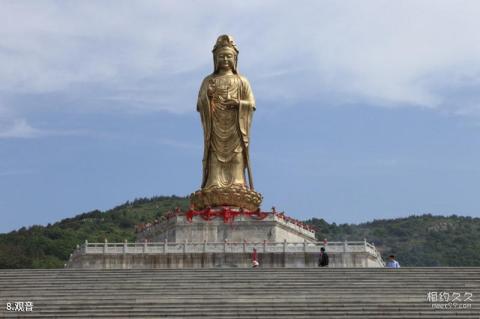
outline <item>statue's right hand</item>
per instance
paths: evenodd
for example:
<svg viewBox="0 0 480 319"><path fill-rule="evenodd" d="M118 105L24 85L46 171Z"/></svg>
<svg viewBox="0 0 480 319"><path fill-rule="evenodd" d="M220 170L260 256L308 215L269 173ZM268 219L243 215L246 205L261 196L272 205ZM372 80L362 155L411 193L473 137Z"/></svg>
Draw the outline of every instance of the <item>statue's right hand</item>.
<svg viewBox="0 0 480 319"><path fill-rule="evenodd" d="M234 108L238 107L240 103L239 104L239 100L233 99L230 99L222 101L223 102L221 103L229 108Z"/></svg>

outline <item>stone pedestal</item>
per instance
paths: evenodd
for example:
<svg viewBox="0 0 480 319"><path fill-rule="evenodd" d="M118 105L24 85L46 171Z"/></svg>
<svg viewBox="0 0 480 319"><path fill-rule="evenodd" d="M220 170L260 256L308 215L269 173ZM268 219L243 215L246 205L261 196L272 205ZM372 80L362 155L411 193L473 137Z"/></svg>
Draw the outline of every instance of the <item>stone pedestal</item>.
<svg viewBox="0 0 480 319"><path fill-rule="evenodd" d="M330 257L330 267L383 267L383 261L374 246L365 241L355 242L336 242L325 244L315 240L315 232L311 227L277 212L246 211L237 208L221 207L220 208L169 213L162 219L141 227L137 233L137 241L133 243L86 243L73 253L67 267L72 268L107 269L194 268L246 268L252 266L253 251L255 251L261 268L308 268L317 267L320 250L324 246Z"/></svg>
<svg viewBox="0 0 480 319"><path fill-rule="evenodd" d="M179 212L170 215L165 219L144 229L138 233L137 241L162 242L166 241L175 243L192 242L200 243L205 242L262 242L286 242L316 242L314 229L307 225L281 214L273 212L253 212L227 208L219 208L202 211Z"/></svg>

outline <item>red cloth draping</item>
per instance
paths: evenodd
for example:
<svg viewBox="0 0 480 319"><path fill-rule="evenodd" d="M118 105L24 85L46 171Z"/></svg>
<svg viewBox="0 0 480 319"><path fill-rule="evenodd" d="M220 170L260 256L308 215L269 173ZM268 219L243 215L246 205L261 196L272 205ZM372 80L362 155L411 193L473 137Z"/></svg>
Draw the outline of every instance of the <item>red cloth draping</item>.
<svg viewBox="0 0 480 319"><path fill-rule="evenodd" d="M222 217L225 223L229 223L233 221L237 217L242 215L261 220L267 217L268 213L257 211L233 210L228 207L224 207L219 210L213 210L209 208L204 209L199 211L190 209L185 214L187 221L191 222L194 216L199 216L203 219L207 221L217 217Z"/></svg>

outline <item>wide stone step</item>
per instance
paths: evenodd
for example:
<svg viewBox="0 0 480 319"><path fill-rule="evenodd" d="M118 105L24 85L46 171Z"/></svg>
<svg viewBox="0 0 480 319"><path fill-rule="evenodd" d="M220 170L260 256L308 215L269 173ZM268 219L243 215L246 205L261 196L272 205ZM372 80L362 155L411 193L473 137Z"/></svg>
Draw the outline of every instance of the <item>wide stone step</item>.
<svg viewBox="0 0 480 319"><path fill-rule="evenodd" d="M145 279L132 277L133 280L122 280L122 278L112 279L106 279L99 278L92 280L88 279L84 280L78 279L62 279L54 278L48 279L44 278L40 280L34 278L22 280L18 279L6 280L0 280L0 284L9 284L7 283L18 284L34 281L40 283L38 284L55 282L59 284L72 283L94 284L98 282L107 283L113 283L121 281L126 284L133 284L135 283L144 284L152 282L155 283L162 283L166 285L173 283L180 284L187 284L192 283L205 284L213 281L222 284L234 281L238 282L240 284L254 280L264 283L274 283L279 281L276 279L263 280L259 278L254 277L250 278L232 278L228 279L212 278L206 281L202 280L190 280L183 278L176 281L174 280L165 280L161 278L155 278ZM390 282L393 284L398 283L411 283L418 282L433 283L438 282L442 278L420 279L396 278L394 277L386 279L371 279L367 280L358 278L343 277L345 278L331 279L313 279L282 280L282 282L293 284L308 284L337 283L341 282L352 281L359 284L378 283L380 284ZM443 282L448 283L462 282L465 277L463 278L454 278L457 280L442 280ZM480 282L480 278L469 278L471 282Z"/></svg>
<svg viewBox="0 0 480 319"><path fill-rule="evenodd" d="M403 268L394 270L388 269L291 269L218 269L186 270L77 270L73 269L49 270L0 270L0 317L13 318L211 318L318 318L320 314L326 318L480 318L480 268ZM429 291L466 292L473 293L473 301L468 303L471 308L450 310L434 309L426 298ZM33 301L35 310L31 313L15 313L5 311L5 303L17 301Z"/></svg>
<svg viewBox="0 0 480 319"><path fill-rule="evenodd" d="M418 318L426 319L427 318L437 319L460 318L471 318L478 319L478 314L472 313L466 313L462 315L458 315L454 313L441 312L404 311L400 314L391 313L390 311L383 312L383 311L378 312L365 310L357 311L349 311L325 312L283 312L278 312L274 311L264 312L250 312L246 311L232 312L204 312L200 311L167 313L153 313L147 310L140 312L133 311L120 313L92 313L84 314L81 312L67 312L60 315L54 313L38 314L9 314L4 318L136 318L231 318L290 318L329 318L333 319L338 318L380 318L384 319L397 318L407 319Z"/></svg>
<svg viewBox="0 0 480 319"><path fill-rule="evenodd" d="M66 315L44 315L40 314L34 315L17 315L19 316L9 315L4 318L74 318L134 318L134 317L146 319L151 318L153 319L162 318L202 319L208 318L223 319L228 319L235 318L239 319L244 318L249 319L253 318L266 319L288 318L303 319L319 318L318 314L313 316L306 314L295 314L294 317L290 317L290 315L284 316L265 314L267 315L254 315L248 314L244 315L240 314L228 315L215 315L209 314L199 315L197 312L195 315L187 316L179 315L173 316L153 315L150 313L146 313L143 315L131 314L128 313L124 314L117 314L113 317L109 314L105 315L100 314L84 316L78 314ZM329 314L328 317L322 315L322 318L336 319L357 318L382 319L410 319L414 318L431 319L478 319L477 314L457 316L456 314L440 314L426 314L422 313L416 314L399 315L384 313L373 313L366 316L361 313L349 313L348 316L344 314Z"/></svg>
<svg viewBox="0 0 480 319"><path fill-rule="evenodd" d="M177 283L188 283L192 282L201 283L206 283L213 280L220 283L235 280L241 283L253 280L257 280L263 282L278 282L277 278L265 279L256 277L246 278L211 278L208 280L200 280L193 278L189 281L188 278L183 277L176 280L166 280L160 277L145 278L137 277L133 277L123 281L121 277L115 278L101 278L103 277L82 279L78 278L59 278L53 277L51 278L41 278L10 279L0 280L0 283L4 284L9 283L20 283L35 280L39 283L45 282L46 283L54 281L59 283L74 282L94 283L98 281L105 282L115 282L122 281L128 284L138 282L161 282L166 284L174 282ZM393 277L389 278L374 278L366 279L353 277L331 278L327 279L315 278L282 279L282 282L291 283L295 283L299 282L307 284L310 283L318 283L327 282L329 283L340 282L348 280L354 280L359 283L377 282L380 283L389 281L396 282L436 282L442 277L430 278L409 278ZM448 280L442 280L445 282L453 282L461 280L467 277L472 281L480 282L480 278L476 278L468 275L464 277L455 277Z"/></svg>
<svg viewBox="0 0 480 319"><path fill-rule="evenodd" d="M134 313L115 314L113 317L112 314L89 314L87 317L80 314L56 315L52 314L41 315L43 314L27 315L8 315L4 318L84 318L141 318L146 319L150 318L154 319L159 318L193 319L200 318L228 319L235 318L239 319L243 318L250 319L255 318L264 319L293 318L297 319L316 318L343 319L347 318L396 319L410 319L414 318L431 319L478 319L478 315L474 314L457 316L456 314L449 314L421 313L401 315L397 315L386 313L368 313L362 312L343 314L344 313L323 315L321 318L318 314L303 314L295 313L292 318L292 314L278 315L280 314L244 314L240 313L236 314L208 314L196 313L192 315L183 314L171 315L159 315L146 312L142 314Z"/></svg>
<svg viewBox="0 0 480 319"><path fill-rule="evenodd" d="M181 309L183 308L150 309L130 307L132 308L104 309L99 308L92 309L80 308L72 309L66 308L42 310L42 314L47 314L54 315L60 311L64 314L81 314L85 315L100 314L107 314L138 313L160 314L172 316L182 315L183 316L187 315L194 316L202 313L209 314L271 314L283 315L288 314L293 315L297 313L304 314L308 313L312 314L325 313L333 314L361 312L368 313L385 313L402 311L402 315L424 313L428 313L440 315L442 311L434 310L427 310L418 308L409 309L381 307L375 308L350 307L342 308L325 307L311 308L307 306L300 307L296 305L289 305L289 307L279 308L277 304L272 307L260 308L216 308L196 307ZM464 314L476 314L471 311L465 310Z"/></svg>
<svg viewBox="0 0 480 319"><path fill-rule="evenodd" d="M123 270L119 269L105 270L75 269L1 269L0 273L14 273L18 274L23 273L44 273L48 274L57 273L71 273L73 272L77 274L98 273L106 272L111 273L144 273L148 274L153 273L187 273L192 272L196 274L200 274L243 273L248 273L253 271L257 273L261 272L272 273L296 273L300 272L305 273L327 272L336 273L385 273L398 272L421 273L429 273L446 272L451 273L454 268L456 273L463 272L473 272L478 273L478 267L405 267L400 269L377 268L267 268L257 268L252 270L251 268L231 268L191 269L133 269Z"/></svg>
<svg viewBox="0 0 480 319"><path fill-rule="evenodd" d="M388 296L419 295L428 291L443 291L454 290L456 291L467 290L471 292L478 293L480 290L467 287L447 287L443 286L436 288L426 287L422 289L409 290L407 289L392 292L392 290L356 290L354 291L345 289L327 290L317 289L303 290L299 289L291 290L286 289L282 291L269 289L262 289L238 291L229 290L225 291L221 289L209 290L206 288L202 291L191 293L187 290L178 292L174 290L164 292L160 290L140 291L132 291L126 290L120 291L112 290L108 290L101 292L92 292L96 287L92 287L90 291L86 290L79 291L73 290L49 291L34 291L22 290L17 293L5 291L0 294L2 298L10 296L63 296L68 297L69 295L76 296L101 298L107 294L119 297L126 295L134 297L156 296L161 292L161 297L188 297L192 298L199 297L199 298L214 297L219 294L223 296L263 296L268 299L269 295L288 296L295 294L303 296L314 294L321 294L323 299L330 294L341 295L345 297L355 297L360 294L363 295L368 293L371 297L380 296ZM310 298L315 299L315 296Z"/></svg>
<svg viewBox="0 0 480 319"><path fill-rule="evenodd" d="M394 280L388 281L382 281L358 282L347 285L345 282L354 281L354 279L344 280L345 281L315 282L283 282L283 285L277 282L260 281L255 280L256 283L271 287L285 287L287 285L292 288L299 287L309 288L310 287L329 287L333 285L340 287L347 286L352 288L371 287L378 287L382 285L401 288L407 285L413 287L417 286L430 285L439 286L443 285L454 286L470 285L475 286L480 284L480 280L472 280L468 282L452 281L439 282L439 280L435 281L407 281L395 282ZM218 282L214 280L207 282L195 282L187 283L183 282L166 284L166 283L161 284L161 279L157 279L149 282L126 283L121 285L116 286L116 288L122 286L129 289L167 288L174 284L178 288L187 288L195 285L200 287L207 286L212 287L212 285L223 288L233 287L237 288L249 286L249 282L237 282L232 281ZM80 288L85 287L109 287L116 282L103 282L101 280L94 282L61 282L50 285L46 281L34 286L39 288L46 287L58 288L75 286ZM4 284L0 282L1 287L20 287L32 281L20 281L18 282L8 282Z"/></svg>

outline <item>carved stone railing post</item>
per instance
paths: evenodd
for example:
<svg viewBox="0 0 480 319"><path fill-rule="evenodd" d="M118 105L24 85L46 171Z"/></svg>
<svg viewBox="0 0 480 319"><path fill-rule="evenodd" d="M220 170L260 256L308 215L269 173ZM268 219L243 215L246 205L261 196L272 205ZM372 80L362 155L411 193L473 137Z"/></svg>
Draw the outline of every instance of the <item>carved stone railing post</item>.
<svg viewBox="0 0 480 319"><path fill-rule="evenodd" d="M266 240L264 240L263 243L263 252L266 253L267 251L267 247L266 249L267 244L266 246Z"/></svg>
<svg viewBox="0 0 480 319"><path fill-rule="evenodd" d="M203 247L203 252L206 253L207 247L207 242L208 241L204 240Z"/></svg>
<svg viewBox="0 0 480 319"><path fill-rule="evenodd" d="M246 241L244 238L243 243L243 253L246 253Z"/></svg>
<svg viewBox="0 0 480 319"><path fill-rule="evenodd" d="M306 253L307 249L307 242L304 238L303 247L303 252Z"/></svg>
<svg viewBox="0 0 480 319"><path fill-rule="evenodd" d="M288 240L284 239L283 244L283 252L285 255L287 248L287 241Z"/></svg>
<svg viewBox="0 0 480 319"><path fill-rule="evenodd" d="M127 252L127 244L128 242L126 238L124 241L123 249L123 253L126 254Z"/></svg>
<svg viewBox="0 0 480 319"><path fill-rule="evenodd" d="M224 241L223 253L224 251L224 254L227 250L226 248L227 246L227 242L228 242L226 238Z"/></svg>
<svg viewBox="0 0 480 319"><path fill-rule="evenodd" d="M166 254L168 249L168 240L166 237L164 241L164 246L163 253Z"/></svg>
<svg viewBox="0 0 480 319"><path fill-rule="evenodd" d="M108 247L108 243L107 238L104 239L103 254L106 254L107 252Z"/></svg>
<svg viewBox="0 0 480 319"><path fill-rule="evenodd" d="M89 253L88 252L88 240L85 240L85 245L84 243L85 247L85 254Z"/></svg>
<svg viewBox="0 0 480 319"><path fill-rule="evenodd" d="M143 250L144 255L147 251L147 239L144 239Z"/></svg>
<svg viewBox="0 0 480 319"><path fill-rule="evenodd" d="M187 241L186 238L183 244L183 254L186 254Z"/></svg>

